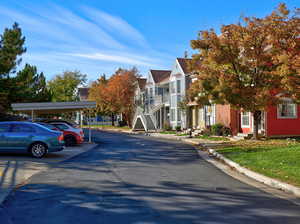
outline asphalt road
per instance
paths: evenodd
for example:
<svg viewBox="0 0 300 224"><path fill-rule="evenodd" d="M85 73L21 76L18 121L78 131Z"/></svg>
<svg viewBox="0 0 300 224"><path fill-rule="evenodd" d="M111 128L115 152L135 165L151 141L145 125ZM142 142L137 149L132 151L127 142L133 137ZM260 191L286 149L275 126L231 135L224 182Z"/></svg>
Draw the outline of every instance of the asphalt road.
<svg viewBox="0 0 300 224"><path fill-rule="evenodd" d="M157 140L149 137L135 136L116 133L98 132L94 134L99 144L97 147L70 160L56 165L48 171L40 173L32 177L27 185L20 188L8 198L4 205L4 210L13 224L56 224L67 223L73 224L94 223L124 224L185 223L214 224L218 223L239 224L300 223L300 207L286 200L280 199L240 182L225 174L199 157L196 151L191 146L177 142Z"/></svg>

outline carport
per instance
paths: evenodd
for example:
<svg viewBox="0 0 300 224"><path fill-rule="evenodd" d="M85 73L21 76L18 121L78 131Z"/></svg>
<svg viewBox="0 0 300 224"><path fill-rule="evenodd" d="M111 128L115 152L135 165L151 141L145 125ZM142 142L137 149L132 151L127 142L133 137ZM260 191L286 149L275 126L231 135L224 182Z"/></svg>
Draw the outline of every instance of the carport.
<svg viewBox="0 0 300 224"><path fill-rule="evenodd" d="M89 136L89 142L91 142L92 135L91 134L90 116L91 112L92 109L96 108L96 102L92 101L80 101L76 102L53 102L31 103L16 103L12 104L12 107L13 111L19 112L21 113L30 115L33 122L36 115L47 114L53 114L69 112L87 111L88 113Z"/></svg>

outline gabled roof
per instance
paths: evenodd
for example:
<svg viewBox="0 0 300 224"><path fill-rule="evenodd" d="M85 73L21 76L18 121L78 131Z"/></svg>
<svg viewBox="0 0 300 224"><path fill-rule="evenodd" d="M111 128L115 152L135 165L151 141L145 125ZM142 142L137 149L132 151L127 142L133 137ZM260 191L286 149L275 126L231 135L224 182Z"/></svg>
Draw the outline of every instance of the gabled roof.
<svg viewBox="0 0 300 224"><path fill-rule="evenodd" d="M88 98L89 92L89 88L85 87L80 87L82 88L78 88L78 94L81 101L89 99Z"/></svg>
<svg viewBox="0 0 300 224"><path fill-rule="evenodd" d="M137 81L138 81L138 85L141 90L144 90L145 88L147 79L145 78L138 78Z"/></svg>
<svg viewBox="0 0 300 224"><path fill-rule="evenodd" d="M150 72L152 75L153 79L155 83L161 83L159 82L167 81L169 79L171 72L170 70L150 70Z"/></svg>
<svg viewBox="0 0 300 224"><path fill-rule="evenodd" d="M177 60L181 67L184 73L187 74L191 72L189 66L189 62L193 59L185 58L177 58Z"/></svg>

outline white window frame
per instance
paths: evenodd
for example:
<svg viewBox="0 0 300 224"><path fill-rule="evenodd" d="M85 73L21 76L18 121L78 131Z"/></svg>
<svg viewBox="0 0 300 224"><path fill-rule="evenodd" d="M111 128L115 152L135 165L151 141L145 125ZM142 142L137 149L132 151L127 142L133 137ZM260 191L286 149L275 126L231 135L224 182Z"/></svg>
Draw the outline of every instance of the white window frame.
<svg viewBox="0 0 300 224"><path fill-rule="evenodd" d="M177 112L177 121L180 122L182 121L181 117L181 113L182 114L180 109L178 107Z"/></svg>
<svg viewBox="0 0 300 224"><path fill-rule="evenodd" d="M171 81L170 84L170 93L172 94L176 94L176 81Z"/></svg>
<svg viewBox="0 0 300 224"><path fill-rule="evenodd" d="M251 118L251 113L246 111L242 111L244 112L241 112L241 127L244 128L250 128ZM244 114L242 113L247 113L247 114L249 120L248 124L249 123L248 125L243 124L243 117L247 115L242 115Z"/></svg>
<svg viewBox="0 0 300 224"><path fill-rule="evenodd" d="M176 120L176 109L172 108L170 110L170 120L171 122L175 122Z"/></svg>
<svg viewBox="0 0 300 224"><path fill-rule="evenodd" d="M181 86L182 82L179 78L177 81L176 79L176 93L179 94L181 93Z"/></svg>
<svg viewBox="0 0 300 224"><path fill-rule="evenodd" d="M281 113L281 108L283 104L278 104L277 107L277 118L280 119L297 119L298 117L298 111L297 104L293 103L293 101L291 99L287 98L283 98L282 100L284 103L293 105L294 115L295 116L282 116Z"/></svg>

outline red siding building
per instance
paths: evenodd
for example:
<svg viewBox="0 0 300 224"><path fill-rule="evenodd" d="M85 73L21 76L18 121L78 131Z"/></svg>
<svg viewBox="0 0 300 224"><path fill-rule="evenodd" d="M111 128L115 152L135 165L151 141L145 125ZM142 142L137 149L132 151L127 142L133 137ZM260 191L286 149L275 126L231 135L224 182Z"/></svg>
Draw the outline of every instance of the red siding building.
<svg viewBox="0 0 300 224"><path fill-rule="evenodd" d="M269 137L300 136L300 118L298 115L300 110L300 106L295 104L290 100L286 98L283 103L276 106L269 106L266 111L262 112L261 119L259 123L259 133ZM233 109L228 105L216 105L216 123L221 123L226 126L231 128L233 135L237 135L239 133L248 134L253 133L253 115L249 112L241 112Z"/></svg>

